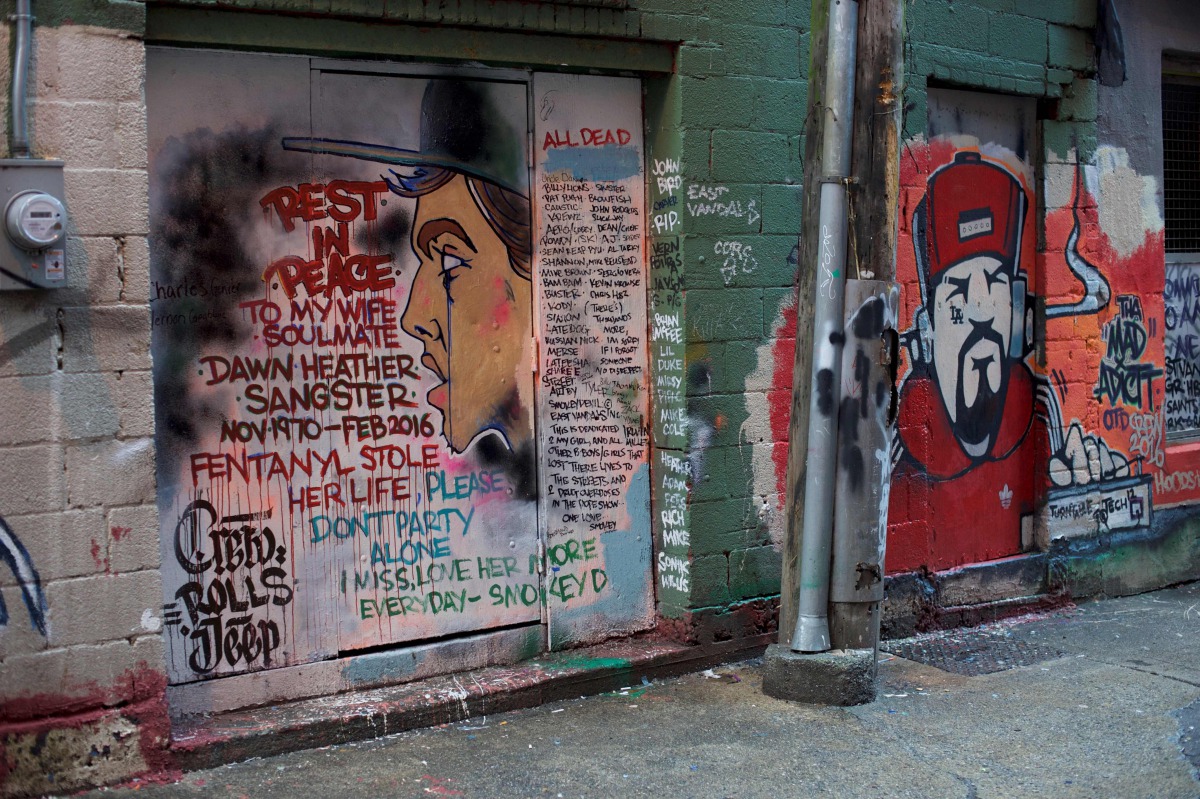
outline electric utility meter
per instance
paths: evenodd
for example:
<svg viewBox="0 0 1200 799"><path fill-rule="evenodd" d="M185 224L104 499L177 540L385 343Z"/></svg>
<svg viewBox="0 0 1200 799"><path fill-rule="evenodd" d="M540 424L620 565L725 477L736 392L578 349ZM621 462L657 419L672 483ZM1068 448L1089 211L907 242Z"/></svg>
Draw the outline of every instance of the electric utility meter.
<svg viewBox="0 0 1200 799"><path fill-rule="evenodd" d="M52 195L42 191L30 190L19 194L8 203L5 218L6 232L10 239L19 247L26 250L37 251L48 248L62 237L65 226L65 209L61 201Z"/></svg>
<svg viewBox="0 0 1200 799"><path fill-rule="evenodd" d="M65 254L67 212L62 199L64 195L63 162L32 159L1 159L0 164L0 200L4 209L4 236L0 237L0 290L47 288L62 286L66 283Z"/></svg>

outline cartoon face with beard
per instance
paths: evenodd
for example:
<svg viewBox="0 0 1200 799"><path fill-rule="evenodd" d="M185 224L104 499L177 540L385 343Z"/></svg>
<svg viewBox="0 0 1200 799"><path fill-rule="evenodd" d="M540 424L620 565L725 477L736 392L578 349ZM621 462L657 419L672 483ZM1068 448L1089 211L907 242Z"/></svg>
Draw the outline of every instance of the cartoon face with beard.
<svg viewBox="0 0 1200 799"><path fill-rule="evenodd" d="M933 365L942 400L954 431L966 453L973 458L986 456L994 444L1001 421L1013 362L1009 355L1013 313L1010 267L995 257L981 254L938 272L933 286L930 319L934 332Z"/></svg>

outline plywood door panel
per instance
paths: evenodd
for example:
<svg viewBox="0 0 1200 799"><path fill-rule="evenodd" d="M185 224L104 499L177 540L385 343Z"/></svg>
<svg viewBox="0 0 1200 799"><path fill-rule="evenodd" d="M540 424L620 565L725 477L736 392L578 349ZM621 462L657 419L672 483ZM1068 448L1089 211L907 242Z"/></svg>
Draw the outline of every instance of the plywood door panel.
<svg viewBox="0 0 1200 799"><path fill-rule="evenodd" d="M548 637L553 648L647 628L653 621L653 600L649 493L644 157L640 82L632 79L536 74L533 86L534 134L534 184L538 286L539 386L540 503L546 537Z"/></svg>
<svg viewBox="0 0 1200 799"><path fill-rule="evenodd" d="M307 58L159 50L150 53L147 92L151 138L152 298L162 551L171 680L178 682L330 657L344 650L540 620L537 532L526 85L311 72ZM329 147L329 141L355 142L356 153Z"/></svg>

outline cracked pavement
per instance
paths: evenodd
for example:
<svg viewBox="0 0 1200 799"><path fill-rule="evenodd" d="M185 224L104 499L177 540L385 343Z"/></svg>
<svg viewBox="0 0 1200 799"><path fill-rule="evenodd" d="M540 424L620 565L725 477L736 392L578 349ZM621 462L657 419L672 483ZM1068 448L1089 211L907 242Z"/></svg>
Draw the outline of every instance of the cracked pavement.
<svg viewBox="0 0 1200 799"><path fill-rule="evenodd" d="M808 706L771 699L762 694L760 666L752 660L678 678L635 684L625 690L363 742L299 752L186 774L177 784L137 784L89 793L87 797L334 797L357 796L392 797L781 797L1011 799L1038 797L1046 799L1195 799L1200 796L1200 595L1200 582L1139 596L1093 602L1072 609L988 625L994 633L1064 652L1064 657L980 676L963 676L881 653L878 701L851 709Z"/></svg>

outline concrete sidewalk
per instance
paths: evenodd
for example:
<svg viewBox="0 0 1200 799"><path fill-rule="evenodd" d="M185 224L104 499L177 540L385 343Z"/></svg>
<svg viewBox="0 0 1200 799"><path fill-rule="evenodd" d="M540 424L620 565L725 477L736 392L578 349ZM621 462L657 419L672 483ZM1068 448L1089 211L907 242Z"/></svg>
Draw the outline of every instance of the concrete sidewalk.
<svg viewBox="0 0 1200 799"><path fill-rule="evenodd" d="M890 649L940 664L942 668L882 653L880 699L858 708L827 708L776 701L761 694L760 664L749 661L677 678L634 683L623 690L351 744L292 753L191 773L172 785L135 785L87 794L92 797L423 797L434 796L499 797L884 797L1006 799L1018 797L1116 799L1197 799L1200 789L1200 589L1199 583L1136 597L1096 602L1062 612L889 644Z"/></svg>

